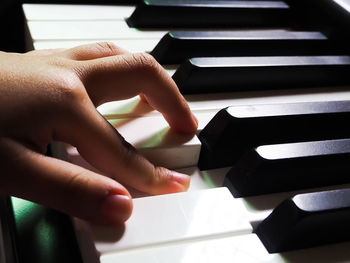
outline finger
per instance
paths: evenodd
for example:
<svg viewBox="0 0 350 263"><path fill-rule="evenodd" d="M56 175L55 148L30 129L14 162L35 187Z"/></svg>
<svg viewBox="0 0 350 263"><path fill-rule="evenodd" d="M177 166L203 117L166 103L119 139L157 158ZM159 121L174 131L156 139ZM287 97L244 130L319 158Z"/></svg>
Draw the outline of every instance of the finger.
<svg viewBox="0 0 350 263"><path fill-rule="evenodd" d="M132 204L130 196L125 188L114 180L66 162L49 157L41 155L26 148L18 142L8 139L1 139L0 155L2 160L6 161L5 174L2 170L2 180L5 179L6 184L6 193L37 202L75 216L94 222L101 224L115 225L123 222L129 218L132 208ZM5 191L0 187L3 192Z"/></svg>
<svg viewBox="0 0 350 263"><path fill-rule="evenodd" d="M188 175L182 174L160 167L156 167L141 155L119 135L115 128L110 125L101 115L99 115L92 104L89 108L83 105L76 105L81 111L70 115L71 119L67 120L65 125L61 124L55 128L57 139L68 142L76 147L83 158L100 171L124 184L126 184L141 191L152 194L163 194L188 190L190 179Z"/></svg>
<svg viewBox="0 0 350 263"><path fill-rule="evenodd" d="M99 43L95 43L78 46L67 50L64 52L64 56L71 59L76 60L90 60L105 57L123 54L129 53L127 51L119 47L113 43L111 42L97 42Z"/></svg>
<svg viewBox="0 0 350 263"><path fill-rule="evenodd" d="M148 103L155 109L161 112L171 127L177 132L190 133L194 133L197 128L197 120L191 112L184 98L179 91L175 83L162 67L156 62L151 55L143 54L128 54L97 59L83 62L79 66L79 72L90 97L96 106L104 102L129 98L143 93Z"/></svg>

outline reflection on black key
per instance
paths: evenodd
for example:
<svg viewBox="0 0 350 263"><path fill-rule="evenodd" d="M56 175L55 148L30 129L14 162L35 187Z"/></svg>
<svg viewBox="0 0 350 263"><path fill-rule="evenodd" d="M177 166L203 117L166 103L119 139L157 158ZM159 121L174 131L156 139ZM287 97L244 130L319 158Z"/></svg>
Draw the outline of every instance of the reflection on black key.
<svg viewBox="0 0 350 263"><path fill-rule="evenodd" d="M174 31L170 32L163 37L151 53L161 64L179 64L186 59L197 57L234 56L262 56L297 55L340 54L343 50L324 36L321 32L296 31L284 30L256 30L200 31Z"/></svg>
<svg viewBox="0 0 350 263"><path fill-rule="evenodd" d="M349 0L336 0L332 1L326 0L322 0L296 1L290 0L291 5L297 10L298 16L302 16L306 19L302 22L304 26L306 24L310 27L319 28L323 28L323 31L327 31L327 34L333 37L338 37L341 39L345 39L349 40L350 36L349 28L350 26L350 9ZM312 12L309 10L313 10Z"/></svg>
<svg viewBox="0 0 350 263"><path fill-rule="evenodd" d="M272 26L287 25L290 13L290 8L286 3L279 1L245 1L199 0L143 0L137 7L131 16L127 21L129 26L141 28L184 27L227 27L238 26L242 27L265 26Z"/></svg>
<svg viewBox="0 0 350 263"><path fill-rule="evenodd" d="M343 190L328 191L304 194L297 195L290 199L284 201L257 227L256 233L270 253L282 252L285 251L311 247L350 240L350 189L341 189Z"/></svg>
<svg viewBox="0 0 350 263"><path fill-rule="evenodd" d="M174 74L173 78L179 87L180 91L185 94L197 93L220 92L279 89L348 84L350 83L350 56L293 56L277 57L229 57L195 58L189 60L183 63Z"/></svg>
<svg viewBox="0 0 350 263"><path fill-rule="evenodd" d="M262 145L324 140L350 138L350 128L348 124L350 117L350 101L340 101L336 102L317 102L263 105L241 106L230 107L222 110L214 116L214 117L200 133L199 138L202 144L198 166L203 170L234 165L248 150Z"/></svg>
<svg viewBox="0 0 350 263"><path fill-rule="evenodd" d="M240 197L278 192L333 185L346 183L350 183L350 139L344 139L342 140L332 140L270 145L260 146L250 151L246 154L231 168L226 177L230 183L230 189L235 197Z"/></svg>

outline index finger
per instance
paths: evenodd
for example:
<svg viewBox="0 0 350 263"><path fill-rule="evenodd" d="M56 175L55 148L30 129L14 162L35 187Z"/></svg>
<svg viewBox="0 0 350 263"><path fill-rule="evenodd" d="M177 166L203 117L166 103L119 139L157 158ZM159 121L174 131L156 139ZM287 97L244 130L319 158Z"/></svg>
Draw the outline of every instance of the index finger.
<svg viewBox="0 0 350 263"><path fill-rule="evenodd" d="M155 109L162 113L172 129L178 132L187 133L194 133L197 128L197 121L173 80L161 66L156 61L152 56L144 53L138 54L126 54L115 56L101 58L87 61L77 61L78 65L77 70L93 103L97 106L105 102L130 98L137 95L144 94L149 104Z"/></svg>

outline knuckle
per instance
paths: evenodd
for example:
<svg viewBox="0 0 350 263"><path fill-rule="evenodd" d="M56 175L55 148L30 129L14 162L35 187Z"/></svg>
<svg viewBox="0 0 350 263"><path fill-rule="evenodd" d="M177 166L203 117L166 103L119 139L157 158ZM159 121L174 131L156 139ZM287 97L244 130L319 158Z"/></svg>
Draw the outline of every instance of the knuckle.
<svg viewBox="0 0 350 263"><path fill-rule="evenodd" d="M146 71L157 72L160 70L160 66L153 56L147 53L135 53L137 54L133 54L133 58L137 65L139 66Z"/></svg>
<svg viewBox="0 0 350 263"><path fill-rule="evenodd" d="M164 167L154 166L153 171L153 175L150 181L152 186L157 186L162 184L165 182L167 182L172 179L172 174L168 172L170 171Z"/></svg>
<svg viewBox="0 0 350 263"><path fill-rule="evenodd" d="M64 100L67 101L79 102L80 101L86 96L84 87L82 83L75 73L71 71L70 71L63 73L59 80L59 87L58 85L59 92Z"/></svg>
<svg viewBox="0 0 350 263"><path fill-rule="evenodd" d="M81 170L74 170L76 171L71 171L71 173L69 177L69 180L66 181L65 188L70 194L74 194L77 193L81 194L83 189L87 187L90 183L87 176L85 176L85 173Z"/></svg>
<svg viewBox="0 0 350 263"><path fill-rule="evenodd" d="M52 62L54 73L49 75L51 76L50 82L55 84L51 86L55 88L55 92L58 96L58 103L67 102L78 102L82 100L85 96L86 91L82 80L84 76L84 69L79 61L71 61L59 58L55 58ZM52 99L56 99L56 97Z"/></svg>
<svg viewBox="0 0 350 263"><path fill-rule="evenodd" d="M96 45L97 49L103 54L115 54L119 52L120 48L118 46L111 42L105 41L107 42L97 42Z"/></svg>

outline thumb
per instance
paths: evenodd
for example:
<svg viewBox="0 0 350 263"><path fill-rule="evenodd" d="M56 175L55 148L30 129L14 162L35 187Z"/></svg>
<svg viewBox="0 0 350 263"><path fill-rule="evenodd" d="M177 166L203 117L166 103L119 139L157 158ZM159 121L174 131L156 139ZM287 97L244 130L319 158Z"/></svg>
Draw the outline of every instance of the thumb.
<svg viewBox="0 0 350 263"><path fill-rule="evenodd" d="M1 138L0 141L0 159L3 163L1 166L6 168L0 177L0 193L12 195L33 201L61 211L80 218L100 224L111 225L119 224L125 221L130 217L132 209L132 203L131 198L127 190L116 181L78 166L34 152L16 141Z"/></svg>

